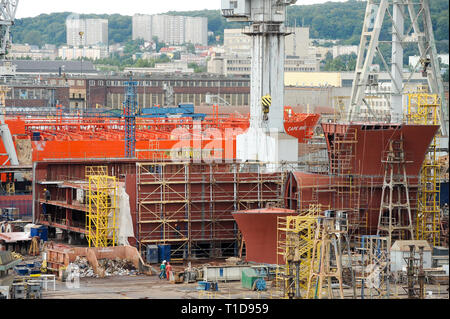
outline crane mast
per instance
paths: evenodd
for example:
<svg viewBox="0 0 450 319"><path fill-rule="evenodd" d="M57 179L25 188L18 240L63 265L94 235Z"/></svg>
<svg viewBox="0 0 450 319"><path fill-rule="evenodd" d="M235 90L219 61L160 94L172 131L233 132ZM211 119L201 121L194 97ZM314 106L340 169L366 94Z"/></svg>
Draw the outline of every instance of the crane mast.
<svg viewBox="0 0 450 319"><path fill-rule="evenodd" d="M245 133L237 136L237 158L242 161L257 161L274 165L273 169L277 169L277 163L286 162L296 162L298 158L298 140L285 133L284 126L284 73L285 51L285 37L290 34L285 25L287 7L296 3L296 0L222 0L222 15L231 21L249 22L248 26L244 27L243 33L252 38L252 47L250 109L250 129Z"/></svg>

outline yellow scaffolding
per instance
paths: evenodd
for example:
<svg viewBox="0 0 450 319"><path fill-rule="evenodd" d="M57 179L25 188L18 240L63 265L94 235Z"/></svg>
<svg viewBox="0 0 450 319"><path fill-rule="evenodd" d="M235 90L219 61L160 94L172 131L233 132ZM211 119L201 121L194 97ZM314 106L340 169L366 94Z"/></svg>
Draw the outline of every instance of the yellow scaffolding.
<svg viewBox="0 0 450 319"><path fill-rule="evenodd" d="M345 233L337 229L336 224L336 219L332 217L318 217L313 241L311 259L307 283L307 294L308 298L321 299L327 294L327 299L334 299L332 285L332 279L338 282L339 289L339 295L340 299L344 299L342 271L341 257L341 253L338 246L338 237ZM322 291L326 280L326 291Z"/></svg>
<svg viewBox="0 0 450 319"><path fill-rule="evenodd" d="M308 277L310 271L315 230L317 219L319 215L323 210L321 204L316 205L310 205L309 209L300 215L296 216L279 217L277 230L278 234L277 253L278 264L284 264L277 268L276 276L277 290L281 292L281 298L307 298L312 297L300 292L306 290Z"/></svg>
<svg viewBox="0 0 450 319"><path fill-rule="evenodd" d="M429 150L424 160L420 174L419 187L417 199L416 234L418 240L426 240L431 244L435 246L440 244L440 178L441 166L437 158L437 137L436 135L430 145ZM441 105L441 101L437 94L421 93L412 93L408 95L408 106L407 115L408 119L411 124L428 125L440 125L438 116Z"/></svg>
<svg viewBox="0 0 450 319"><path fill-rule="evenodd" d="M86 166L85 169L85 175L87 180L89 177L90 176L104 176L108 175L108 167L106 166Z"/></svg>
<svg viewBox="0 0 450 319"><path fill-rule="evenodd" d="M99 167L86 168L86 173L89 183L89 187L87 197L88 212L86 216L86 236L88 241L89 247L107 247L116 245L116 235L117 225L116 220L117 200L117 184L116 177L105 175L90 175L97 173L105 173L106 169Z"/></svg>

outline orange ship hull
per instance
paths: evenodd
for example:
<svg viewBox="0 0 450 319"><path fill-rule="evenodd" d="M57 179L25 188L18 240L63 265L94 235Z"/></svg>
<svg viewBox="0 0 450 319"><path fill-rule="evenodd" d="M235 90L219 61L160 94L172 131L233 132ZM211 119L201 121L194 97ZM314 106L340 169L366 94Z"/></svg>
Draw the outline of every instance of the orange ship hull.
<svg viewBox="0 0 450 319"><path fill-rule="evenodd" d="M159 159L190 158L206 160L227 160L236 158L236 136L245 132L249 126L249 118L236 118L232 116L221 118L216 114L199 123L189 118L168 119L164 118L149 119L137 118L136 131L136 157L142 159ZM120 158L125 157L125 122L121 119L89 118L74 118L68 119L61 116L56 118L10 119L6 121L15 140L20 139L31 139L32 153L32 161L38 161L48 159L77 158ZM287 133L297 138L300 144L306 142L313 134L320 117L318 114L299 114L286 107L285 112L285 128ZM3 165L9 165L5 148L0 141L0 159ZM39 136L37 140L33 140L35 135Z"/></svg>

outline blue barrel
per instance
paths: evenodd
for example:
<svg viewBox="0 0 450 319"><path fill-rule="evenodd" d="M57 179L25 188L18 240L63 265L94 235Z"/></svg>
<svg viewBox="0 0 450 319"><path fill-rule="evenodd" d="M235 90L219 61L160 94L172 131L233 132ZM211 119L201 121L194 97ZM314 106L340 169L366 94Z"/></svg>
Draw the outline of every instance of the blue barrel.
<svg viewBox="0 0 450 319"><path fill-rule="evenodd" d="M19 267L20 266L16 266L15 269L16 273L21 276L27 276L29 273L30 269L23 266Z"/></svg>
<svg viewBox="0 0 450 319"><path fill-rule="evenodd" d="M171 246L169 245L158 245L158 262L160 263L164 260L166 260L168 262L170 262Z"/></svg>
<svg viewBox="0 0 450 319"><path fill-rule="evenodd" d="M147 248L147 255L146 257L147 263L151 264L155 264L159 262L158 255L158 246L156 245L148 245Z"/></svg>
<svg viewBox="0 0 450 319"><path fill-rule="evenodd" d="M32 141L40 141L41 139L40 132L32 132Z"/></svg>
<svg viewBox="0 0 450 319"><path fill-rule="evenodd" d="M31 237L33 237L37 236L42 240L46 242L47 240L48 242L48 228L45 226L35 226L31 228L30 233Z"/></svg>

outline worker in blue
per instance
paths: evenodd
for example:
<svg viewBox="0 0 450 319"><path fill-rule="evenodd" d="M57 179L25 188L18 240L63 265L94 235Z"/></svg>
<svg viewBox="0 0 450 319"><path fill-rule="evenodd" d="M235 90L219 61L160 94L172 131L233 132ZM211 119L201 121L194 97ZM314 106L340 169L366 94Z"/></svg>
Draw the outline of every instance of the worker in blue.
<svg viewBox="0 0 450 319"><path fill-rule="evenodd" d="M51 195L49 190L45 188L44 189L44 196L46 203L44 203L42 205L43 210L43 214L46 215L47 213L47 204L45 204L51 199Z"/></svg>
<svg viewBox="0 0 450 319"><path fill-rule="evenodd" d="M166 260L163 260L163 261L160 266L160 270L161 272L159 276L160 279L166 278Z"/></svg>
<svg viewBox="0 0 450 319"><path fill-rule="evenodd" d="M51 195L49 190L48 189L44 189L44 194L46 202L49 202L47 201L51 200Z"/></svg>

